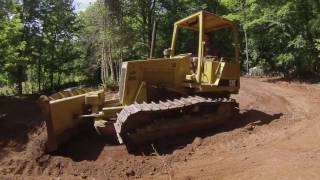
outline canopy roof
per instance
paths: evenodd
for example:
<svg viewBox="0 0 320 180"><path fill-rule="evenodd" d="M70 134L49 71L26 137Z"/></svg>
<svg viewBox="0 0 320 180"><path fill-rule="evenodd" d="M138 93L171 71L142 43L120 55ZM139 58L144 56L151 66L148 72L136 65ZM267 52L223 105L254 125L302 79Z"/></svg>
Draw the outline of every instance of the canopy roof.
<svg viewBox="0 0 320 180"><path fill-rule="evenodd" d="M218 16L214 14L210 13L206 11L200 11L187 17L176 22L175 25L179 27L185 28L197 31L199 30L199 16L201 19L201 15L202 13L203 21L203 28L204 32L208 32L223 28L231 27L235 25L235 23L224 18Z"/></svg>

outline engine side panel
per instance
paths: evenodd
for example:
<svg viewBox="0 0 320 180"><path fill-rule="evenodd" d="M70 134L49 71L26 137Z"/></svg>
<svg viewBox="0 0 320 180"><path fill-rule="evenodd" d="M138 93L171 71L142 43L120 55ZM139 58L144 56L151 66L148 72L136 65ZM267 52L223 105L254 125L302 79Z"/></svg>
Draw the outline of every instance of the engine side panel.
<svg viewBox="0 0 320 180"><path fill-rule="evenodd" d="M163 87L168 87L176 89L182 89L182 84L185 80L186 75L190 73L191 68L191 64L190 56L183 56L185 57L170 59L160 59L140 61L134 61L126 62L126 75L123 75L125 79L123 82L123 88L120 93L122 93L121 103L124 105L129 105L135 102L135 98L141 83L145 82L149 85L153 85Z"/></svg>

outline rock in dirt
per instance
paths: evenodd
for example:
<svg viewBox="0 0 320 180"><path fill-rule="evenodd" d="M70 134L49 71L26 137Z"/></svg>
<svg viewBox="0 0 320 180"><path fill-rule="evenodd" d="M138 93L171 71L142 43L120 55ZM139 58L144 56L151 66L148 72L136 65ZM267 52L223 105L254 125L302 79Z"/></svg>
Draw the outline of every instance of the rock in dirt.
<svg viewBox="0 0 320 180"><path fill-rule="evenodd" d="M202 138L200 137L196 137L193 142L193 144L192 142L193 146L197 147L200 146L201 146L202 142Z"/></svg>
<svg viewBox="0 0 320 180"><path fill-rule="evenodd" d="M135 176L135 171L133 170L128 170L126 173L127 178L128 177L133 176Z"/></svg>
<svg viewBox="0 0 320 180"><path fill-rule="evenodd" d="M249 131L253 131L255 127L254 125L250 124L246 129Z"/></svg>

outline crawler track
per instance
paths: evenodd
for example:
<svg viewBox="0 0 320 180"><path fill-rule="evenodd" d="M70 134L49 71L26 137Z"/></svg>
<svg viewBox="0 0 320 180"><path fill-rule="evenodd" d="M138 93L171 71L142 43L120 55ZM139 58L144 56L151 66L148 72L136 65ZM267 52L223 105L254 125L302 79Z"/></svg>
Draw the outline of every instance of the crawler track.
<svg viewBox="0 0 320 180"><path fill-rule="evenodd" d="M114 124L119 143L134 144L140 144L163 137L176 135L186 133L192 131L210 127L218 124L229 118L233 115L238 112L238 103L236 103L234 99L226 98L206 98L198 96L191 96L178 99L162 101L155 103L156 102L138 104L134 104L127 106L118 114L116 123ZM197 116L214 112L214 116L210 116L210 118L194 118Z"/></svg>

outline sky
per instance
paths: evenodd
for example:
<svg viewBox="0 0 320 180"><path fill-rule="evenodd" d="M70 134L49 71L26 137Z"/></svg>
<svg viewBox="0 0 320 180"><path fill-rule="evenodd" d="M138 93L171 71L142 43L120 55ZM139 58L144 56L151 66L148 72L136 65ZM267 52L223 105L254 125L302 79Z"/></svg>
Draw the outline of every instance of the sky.
<svg viewBox="0 0 320 180"><path fill-rule="evenodd" d="M82 11L86 9L90 4L91 3L95 2L97 0L74 0L74 4L76 9L76 12Z"/></svg>

